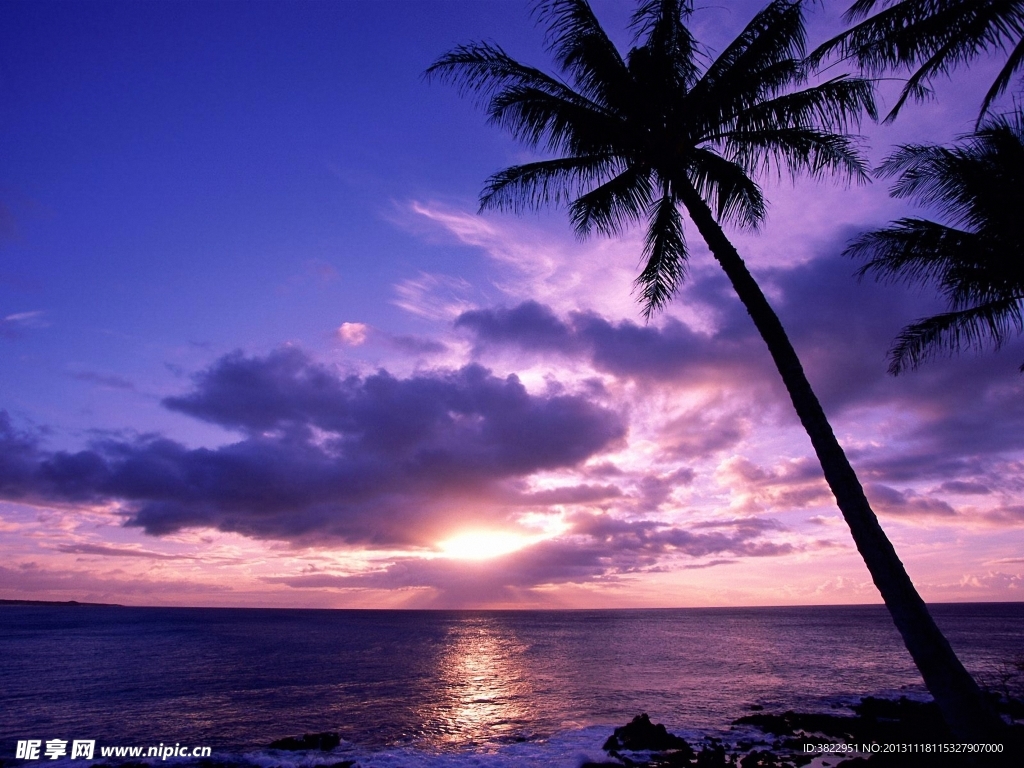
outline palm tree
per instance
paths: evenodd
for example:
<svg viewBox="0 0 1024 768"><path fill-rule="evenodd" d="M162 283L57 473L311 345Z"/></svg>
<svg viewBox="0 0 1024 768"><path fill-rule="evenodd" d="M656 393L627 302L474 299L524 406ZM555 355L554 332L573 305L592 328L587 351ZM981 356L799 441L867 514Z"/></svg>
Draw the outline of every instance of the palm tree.
<svg viewBox="0 0 1024 768"><path fill-rule="evenodd" d="M903 145L877 169L885 177L899 176L891 194L937 208L949 225L918 218L902 218L882 229L861 235L848 247L846 254L869 259L859 274L874 274L882 280L937 284L947 303L947 312L918 320L902 330L890 352L890 373L898 374L938 351L952 352L964 347L980 348L987 343L999 348L1013 332L1024 332L1024 219L1024 113L994 119L950 148L932 145Z"/></svg>
<svg viewBox="0 0 1024 768"><path fill-rule="evenodd" d="M707 65L686 23L692 9L690 0L645 0L631 21L638 44L624 58L602 30L586 0L544 0L534 6L539 20L548 27L548 44L565 80L517 62L495 44L477 43L456 47L436 61L426 72L484 100L490 119L529 147L547 150L556 157L506 168L488 179L481 200L481 209L516 210L564 202L576 231L583 237L595 230L610 236L633 224L646 224L645 265L636 282L647 317L666 304L685 277L688 258L683 216L684 210L734 287L769 349L860 552L918 668L953 731L961 738L979 742L1003 725L941 634L873 513L860 484L832 430L779 319L721 227L726 223L755 229L766 217L765 198L751 174L773 170L822 176L831 172L859 182L868 174L853 137L841 132L865 111L874 116L871 82L842 75L808 86L808 72L801 60L804 49L803 9L800 0L775 0L753 18L741 34Z"/></svg>
<svg viewBox="0 0 1024 768"><path fill-rule="evenodd" d="M931 82L936 75L949 75L955 69L990 51L1009 51L1007 60L983 99L978 119L979 126L997 97L1003 93L1024 64L1024 0L857 0L843 16L847 23L864 20L820 47L811 55L816 61L831 53L854 58L865 73L878 74L892 68L912 71L895 105L886 118L886 122L892 121L908 99L923 100L931 95ZM883 9L866 19L877 8Z"/></svg>

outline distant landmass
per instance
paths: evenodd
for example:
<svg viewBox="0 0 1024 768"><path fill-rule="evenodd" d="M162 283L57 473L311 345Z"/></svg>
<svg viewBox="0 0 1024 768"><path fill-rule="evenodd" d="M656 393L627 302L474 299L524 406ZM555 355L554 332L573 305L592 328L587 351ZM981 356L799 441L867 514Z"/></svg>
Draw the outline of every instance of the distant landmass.
<svg viewBox="0 0 1024 768"><path fill-rule="evenodd" d="M0 605L40 605L63 606L94 606L117 607L124 607L119 604L99 603L73 601L50 601L34 600L0 599Z"/></svg>

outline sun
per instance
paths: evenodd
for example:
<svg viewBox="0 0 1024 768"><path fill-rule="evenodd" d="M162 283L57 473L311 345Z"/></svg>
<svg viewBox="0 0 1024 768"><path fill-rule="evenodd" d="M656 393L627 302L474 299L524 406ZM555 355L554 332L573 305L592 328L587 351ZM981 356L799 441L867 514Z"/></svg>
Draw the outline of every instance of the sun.
<svg viewBox="0 0 1024 768"><path fill-rule="evenodd" d="M520 549L532 542L530 538L514 533L499 531L475 531L459 534L438 544L444 556L455 559L476 560L488 559L511 553Z"/></svg>

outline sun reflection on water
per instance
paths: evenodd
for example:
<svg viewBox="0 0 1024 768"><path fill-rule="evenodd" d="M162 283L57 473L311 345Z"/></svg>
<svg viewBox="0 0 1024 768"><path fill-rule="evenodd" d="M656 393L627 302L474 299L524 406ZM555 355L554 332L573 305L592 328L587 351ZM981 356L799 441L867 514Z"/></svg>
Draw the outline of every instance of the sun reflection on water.
<svg viewBox="0 0 1024 768"><path fill-rule="evenodd" d="M438 746L450 745L469 746L522 737L532 719L531 703L533 691L524 661L528 645L517 638L514 632L486 617L472 617L459 622L451 628L446 647L439 661L438 674L440 686L439 698L426 707L422 715L427 731L439 741Z"/></svg>

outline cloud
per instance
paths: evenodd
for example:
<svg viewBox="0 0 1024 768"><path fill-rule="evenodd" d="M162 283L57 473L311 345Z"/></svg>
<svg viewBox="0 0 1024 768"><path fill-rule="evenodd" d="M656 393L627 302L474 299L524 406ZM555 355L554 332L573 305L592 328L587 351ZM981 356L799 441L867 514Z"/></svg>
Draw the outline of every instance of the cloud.
<svg viewBox="0 0 1024 768"><path fill-rule="evenodd" d="M695 564L691 564L683 566L683 570L691 570L704 569L714 567L721 565L728 565L737 563L737 560L725 559L715 559L717 560L712 560L705 563Z"/></svg>
<svg viewBox="0 0 1024 768"><path fill-rule="evenodd" d="M11 339L18 338L24 330L46 327L45 312L37 310L10 314L0 319L0 337Z"/></svg>
<svg viewBox="0 0 1024 768"><path fill-rule="evenodd" d="M425 225L464 245L480 249L488 258L492 276L490 285L513 301L528 299L538 300L561 311L586 307L621 317L636 317L640 312L631 291L637 262L642 246L638 232L619 239L593 238L582 244L558 229L525 227L520 217L497 215L483 216L433 203L411 202L403 219L405 224L419 230Z"/></svg>
<svg viewBox="0 0 1024 768"><path fill-rule="evenodd" d="M71 554L94 555L109 557L124 557L161 560L196 559L187 555L178 555L155 552L132 547L82 543L76 544L63 544L56 547L58 551Z"/></svg>
<svg viewBox="0 0 1024 768"><path fill-rule="evenodd" d="M865 491L871 502L872 506L876 512L903 516L928 516L951 517L956 516L956 512L947 502L922 495L912 490L901 491L881 484L874 483L866 486Z"/></svg>
<svg viewBox="0 0 1024 768"><path fill-rule="evenodd" d="M395 349L405 354L420 355L439 355L448 351L448 347L443 343L433 339L409 335L385 336L386 343Z"/></svg>
<svg viewBox="0 0 1024 768"><path fill-rule="evenodd" d="M1024 524L1024 505L1002 505L986 513L984 518L989 522L998 525L1011 525L1015 526Z"/></svg>
<svg viewBox="0 0 1024 768"><path fill-rule="evenodd" d="M77 371L69 374L72 378L76 380L94 384L104 388L113 389L119 389L131 391L137 390L135 384L126 378L112 374L104 374L91 371Z"/></svg>
<svg viewBox="0 0 1024 768"><path fill-rule="evenodd" d="M500 379L479 365L423 373L401 380L384 371L365 377L343 377L292 347L262 357L228 354L196 377L193 392L164 400L166 407L243 433L240 441L214 449L191 449L166 438L150 436L130 441L106 438L79 452L44 452L30 436L16 432L5 413L0 422L0 493L6 499L35 499L120 504L127 523L157 536L190 527L213 528L259 538L304 542L356 544L369 547L430 546L457 524L506 522L515 510L514 483L535 473L574 467L620 442L627 432L623 417L578 395L531 395L514 375Z"/></svg>
<svg viewBox="0 0 1024 768"><path fill-rule="evenodd" d="M660 435L660 441L668 455L681 459L688 458L707 457L721 451L732 450L751 433L750 419L746 412L747 407L719 414L711 413L706 406L701 408L689 410L666 424Z"/></svg>
<svg viewBox="0 0 1024 768"><path fill-rule="evenodd" d="M572 312L564 319L557 317L550 308L533 301L527 301L515 307L465 311L455 320L455 327L470 330L481 349L490 346L512 346L528 352L546 352L569 356L584 356L597 370L624 378L677 384L696 383L705 379L724 380L730 371L749 366L750 356L745 340L713 339L672 317L664 319L659 326L642 326L628 320L612 322L591 312Z"/></svg>
<svg viewBox="0 0 1024 768"><path fill-rule="evenodd" d="M987 486L981 483L964 481L946 481L941 484L940 489L941 491L949 493L967 495L987 495L992 493L992 490Z"/></svg>
<svg viewBox="0 0 1024 768"><path fill-rule="evenodd" d="M613 485L600 485L580 484L582 485L564 486L537 491L513 492L508 498L517 504L525 506L535 505L539 506L592 504L620 498L624 495L621 489Z"/></svg>
<svg viewBox="0 0 1024 768"><path fill-rule="evenodd" d="M350 346L358 346L365 343L370 329L366 324L354 322L345 322L340 325L336 331L337 338L343 343Z"/></svg>
<svg viewBox="0 0 1024 768"><path fill-rule="evenodd" d="M834 499L823 478L820 467L815 459L807 458L781 461L774 467L764 468L743 457L736 456L725 461L719 467L717 475L720 484L746 496L746 504L756 508L762 506L774 509L787 510L834 504Z"/></svg>
<svg viewBox="0 0 1024 768"><path fill-rule="evenodd" d="M429 273L421 272L417 277L404 279L394 287L397 297L392 303L407 312L429 320L452 320L473 306L468 297L472 290L471 284L464 279Z"/></svg>
<svg viewBox="0 0 1024 768"><path fill-rule="evenodd" d="M368 589L428 588L438 591L441 604L464 604L522 598L523 592L542 586L621 580L659 567L665 557L699 558L725 554L741 557L771 557L785 555L796 550L791 544L765 541L762 535L780 527L776 521L748 518L705 523L703 532L694 532L651 520L626 521L602 514L581 513L572 517L568 534L486 561L466 561L444 558L401 558L375 570L355 574L309 573L269 577L265 580L297 588ZM719 557L692 567L709 567L735 561Z"/></svg>
<svg viewBox="0 0 1024 768"><path fill-rule="evenodd" d="M454 324L456 328L466 328L472 331L480 344L513 345L529 351L551 351L569 355L583 348L584 344L570 324L561 320L550 308L535 301L527 301L511 308L502 307L490 309L466 311L457 317Z"/></svg>

